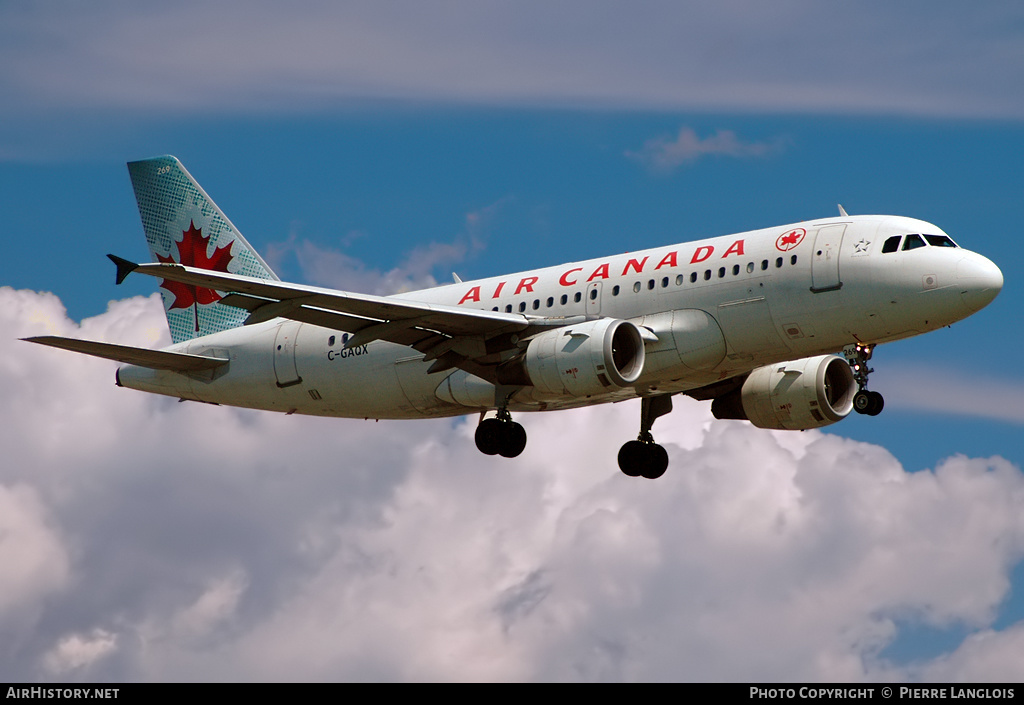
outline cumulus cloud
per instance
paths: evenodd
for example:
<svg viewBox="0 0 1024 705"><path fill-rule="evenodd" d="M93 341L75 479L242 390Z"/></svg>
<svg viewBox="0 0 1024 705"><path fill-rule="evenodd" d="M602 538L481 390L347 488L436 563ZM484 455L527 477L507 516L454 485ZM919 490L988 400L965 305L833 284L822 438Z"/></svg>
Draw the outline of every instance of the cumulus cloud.
<svg viewBox="0 0 1024 705"><path fill-rule="evenodd" d="M58 675L67 680L826 680L1020 680L1024 675L1021 623L996 630L996 616L1010 589L1009 575L1024 554L1024 473L1003 459L951 457L933 471L907 473L886 449L821 432L769 432L710 417L707 405L682 399L653 429L672 457L669 474L657 481L625 478L615 467L615 451L638 430L637 403L521 417L531 440L517 461L481 456L473 446L474 419L398 422L306 418L180 402L113 387L111 363L8 339L0 341L0 382L7 391L0 413L0 439L8 459L0 471L0 556L18 588L1 592L0 629L19 637L5 640L0 677L26 681ZM76 325L52 295L1 288L2 328L19 336L54 333L140 344L164 322L157 297L114 302L106 313ZM951 652L909 664L891 662L882 655L904 624L965 627L970 635ZM31 539L5 543L9 525ZM29 607L34 617L10 626Z"/></svg>
<svg viewBox="0 0 1024 705"><path fill-rule="evenodd" d="M640 151L625 151L626 156L646 166L653 171L665 173L670 172L685 164L692 163L705 156L718 155L737 158L760 157L782 150L782 139L777 139L772 142L743 142L732 130L719 130L705 138L701 139L693 128L683 126L675 138L662 136L648 140Z"/></svg>

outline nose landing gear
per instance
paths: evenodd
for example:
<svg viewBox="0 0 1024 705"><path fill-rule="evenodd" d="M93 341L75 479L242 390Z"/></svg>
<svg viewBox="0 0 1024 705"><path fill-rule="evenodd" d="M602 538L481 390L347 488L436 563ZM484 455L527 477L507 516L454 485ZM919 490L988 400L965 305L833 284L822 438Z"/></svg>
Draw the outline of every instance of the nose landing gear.
<svg viewBox="0 0 1024 705"><path fill-rule="evenodd" d="M650 479L657 479L666 472L669 461L667 451L660 445L656 443L650 431L657 418L670 412L673 406L670 395L642 398L641 417L641 429L637 440L627 442L621 448L618 454L618 463L621 471L626 475L632 477L641 476Z"/></svg>
<svg viewBox="0 0 1024 705"><path fill-rule="evenodd" d="M853 401L854 411L871 416L877 416L882 410L884 406L884 399L880 393L867 390L868 375L875 370L867 366L867 362L871 359L874 346L869 344L858 344L845 347L843 353L852 368L854 378L860 389L855 395Z"/></svg>

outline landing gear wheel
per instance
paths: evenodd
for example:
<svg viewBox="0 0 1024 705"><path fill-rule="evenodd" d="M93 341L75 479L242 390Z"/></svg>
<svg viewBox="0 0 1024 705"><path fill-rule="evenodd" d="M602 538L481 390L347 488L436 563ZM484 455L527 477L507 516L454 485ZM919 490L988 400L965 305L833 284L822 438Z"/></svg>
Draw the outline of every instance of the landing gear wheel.
<svg viewBox="0 0 1024 705"><path fill-rule="evenodd" d="M648 479L657 479L666 473L669 461L667 451L661 446L652 442L643 442L635 439L623 445L618 454L618 463L621 471L626 475L632 477L644 477Z"/></svg>
<svg viewBox="0 0 1024 705"><path fill-rule="evenodd" d="M881 394L877 392L867 392L871 398L871 403L869 408L865 413L871 416L877 416L884 409L884 400Z"/></svg>
<svg viewBox="0 0 1024 705"><path fill-rule="evenodd" d="M871 416L877 416L882 410L884 406L884 399L880 393L861 389L854 397L853 404L856 411L861 414L865 414Z"/></svg>
<svg viewBox="0 0 1024 705"><path fill-rule="evenodd" d="M498 452L502 457L511 458L516 457L522 453L526 446L527 438L525 430L521 424L509 421L504 423L503 436Z"/></svg>
<svg viewBox="0 0 1024 705"><path fill-rule="evenodd" d="M488 418L479 423L475 433L475 440L478 450L487 455L500 455L507 458L514 458L521 454L525 448L527 441L526 431L521 424L514 422L510 419Z"/></svg>
<svg viewBox="0 0 1024 705"><path fill-rule="evenodd" d="M647 461L642 472L642 476L648 479L657 479L664 475L668 467L669 461L668 455L664 447L658 444L651 444L648 449L648 456Z"/></svg>
<svg viewBox="0 0 1024 705"><path fill-rule="evenodd" d="M865 390L861 390L855 394L853 402L854 410L861 414L867 414L871 406L871 398L870 393Z"/></svg>
<svg viewBox="0 0 1024 705"><path fill-rule="evenodd" d="M626 475L632 477L637 477L641 475L643 464L643 460L645 453L645 444L637 440L633 440L626 443L621 447L618 456L618 464L622 472Z"/></svg>
<svg viewBox="0 0 1024 705"><path fill-rule="evenodd" d="M497 455L501 446L503 422L495 418L490 418L482 421L478 426L475 433L475 442L478 450L486 455Z"/></svg>

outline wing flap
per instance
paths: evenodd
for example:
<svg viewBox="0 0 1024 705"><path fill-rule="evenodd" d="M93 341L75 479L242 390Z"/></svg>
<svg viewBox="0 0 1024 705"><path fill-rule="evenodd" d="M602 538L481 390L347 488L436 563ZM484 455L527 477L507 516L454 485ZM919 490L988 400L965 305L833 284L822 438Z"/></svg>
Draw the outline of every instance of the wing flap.
<svg viewBox="0 0 1024 705"><path fill-rule="evenodd" d="M181 372L197 372L211 370L229 363L228 358L222 358L148 349L54 336L38 336L22 339L30 342L153 369Z"/></svg>

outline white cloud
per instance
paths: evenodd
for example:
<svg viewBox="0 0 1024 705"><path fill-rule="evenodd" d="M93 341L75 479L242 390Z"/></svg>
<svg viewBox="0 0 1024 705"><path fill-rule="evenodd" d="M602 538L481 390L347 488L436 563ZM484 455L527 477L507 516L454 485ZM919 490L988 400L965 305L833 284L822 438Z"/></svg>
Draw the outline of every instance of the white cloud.
<svg viewBox="0 0 1024 705"><path fill-rule="evenodd" d="M877 378L887 391L887 401L892 400L892 406L920 411L990 419L1024 425L1024 385L1012 379L1000 379L979 375L964 375L955 371L919 362L912 364L893 364L879 370ZM941 384L936 384L936 380L941 380Z"/></svg>
<svg viewBox="0 0 1024 705"><path fill-rule="evenodd" d="M117 639L116 635L97 628L89 635L72 634L62 639L44 658L44 662L48 670L58 675L63 675L90 666L115 650Z"/></svg>
<svg viewBox="0 0 1024 705"><path fill-rule="evenodd" d="M766 5L748 0L714 4L651 2L630 4L589 0L554 3L396 2L304 3L301 11L268 2L192 2L131 7L112 1L56 8L11 3L0 12L0 85L10 97L7 110L158 110L162 114L309 111L365 98L424 101L794 112L895 113L1018 117L1024 114L1024 98L1005 87L1021 83L1020 5L1009 1L987 3L984 8L946 2L926 14L910 4L872 3L838 9L805 0Z"/></svg>
<svg viewBox="0 0 1024 705"><path fill-rule="evenodd" d="M36 540L9 545L4 574L25 576L13 602L37 610L0 661L0 675L26 681L51 675L88 680L729 680L1022 679L1024 652L1020 623L995 630L995 618L1010 589L1009 573L1024 555L1024 474L1003 459L950 458L933 472L907 473L885 449L824 433L768 432L710 418L707 405L682 399L653 429L672 457L669 474L655 482L623 477L613 465L618 446L637 432L637 403L521 417L531 440L517 461L483 457L472 446L473 421L374 422L297 417L178 402L113 387L111 363L0 339L0 382L8 392L0 412L0 439L8 460L0 471L0 517ZM48 332L138 343L163 321L158 299L129 299L76 329L53 296L0 289L3 328L20 337ZM891 663L879 656L905 623L965 627L971 635L951 653L909 664Z"/></svg>
<svg viewBox="0 0 1024 705"><path fill-rule="evenodd" d="M710 155L719 155L737 158L760 157L782 150L782 141L777 139L771 143L761 142L744 142L731 130L719 130L705 138L701 139L693 128L683 126L675 138L659 137L648 140L640 151L625 151L626 156L639 162L656 172L671 172L683 164L692 163L703 157Z"/></svg>
<svg viewBox="0 0 1024 705"><path fill-rule="evenodd" d="M0 655L6 658L15 650L31 642L31 634L46 606L47 600L52 599L68 586L71 569L71 552L58 528L53 526L49 510L33 487L21 482L12 482L6 477L0 480L0 564L3 568L0 572L0 633L4 634Z"/></svg>
<svg viewBox="0 0 1024 705"><path fill-rule="evenodd" d="M504 197L492 203L466 214L464 228L447 242L434 241L405 253L398 264L385 272L368 267L361 261L338 249L322 247L307 239L301 238L294 228L285 242L268 244L266 257L273 267L278 267L286 257L294 255L302 272L302 279L316 285L351 291L387 295L433 287L439 284L433 273L440 268L451 268L480 253L486 247L488 230L502 208L513 199ZM341 239L340 244L345 247L353 242L351 233Z"/></svg>

